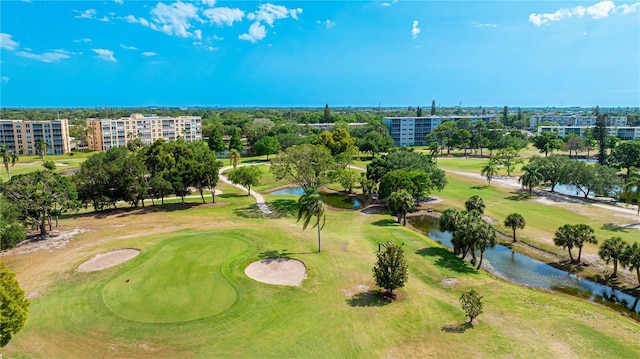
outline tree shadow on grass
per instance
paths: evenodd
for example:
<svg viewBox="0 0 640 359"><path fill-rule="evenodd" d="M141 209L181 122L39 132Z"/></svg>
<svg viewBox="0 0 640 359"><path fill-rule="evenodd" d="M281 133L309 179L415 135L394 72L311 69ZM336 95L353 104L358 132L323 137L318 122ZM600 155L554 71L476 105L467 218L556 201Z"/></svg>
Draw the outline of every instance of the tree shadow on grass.
<svg viewBox="0 0 640 359"><path fill-rule="evenodd" d="M245 218L265 218L266 216L258 207L256 204L252 204L252 205L245 207L240 208L233 210L234 214L240 217Z"/></svg>
<svg viewBox="0 0 640 359"><path fill-rule="evenodd" d="M604 230L612 232L621 232L625 233L628 231L624 228L611 223L605 223L604 225L600 227L603 231Z"/></svg>
<svg viewBox="0 0 640 359"><path fill-rule="evenodd" d="M285 199L279 199L268 203L268 207L274 212L274 217L291 217L296 215L298 211L299 205L298 207L297 201L293 200Z"/></svg>
<svg viewBox="0 0 640 359"><path fill-rule="evenodd" d="M354 295L350 298L346 300L347 304L353 307L361 307L384 306L391 303L392 299L385 295L382 290L378 289L376 290L371 290L364 292L358 293Z"/></svg>
<svg viewBox="0 0 640 359"><path fill-rule="evenodd" d="M479 185L477 186L472 186L469 188L476 190L485 190L489 188L489 186L487 185L479 186Z"/></svg>
<svg viewBox="0 0 640 359"><path fill-rule="evenodd" d="M400 225L396 220L392 219L382 219L384 220L379 220L375 222L371 223L376 226L387 227L392 226L396 226Z"/></svg>
<svg viewBox="0 0 640 359"><path fill-rule="evenodd" d="M444 325L441 327L441 331L449 333L463 333L468 329L474 328L473 327L472 323L466 322L465 322L461 324L448 324Z"/></svg>
<svg viewBox="0 0 640 359"><path fill-rule="evenodd" d="M276 250L270 250L264 251L258 254L258 257L263 259L272 258L288 258L292 253L288 252L287 248L280 251Z"/></svg>
<svg viewBox="0 0 640 359"><path fill-rule="evenodd" d="M514 191L516 192L511 192L509 193L513 195L505 198L513 201L523 201L531 198L526 191Z"/></svg>
<svg viewBox="0 0 640 359"><path fill-rule="evenodd" d="M445 248L439 247L432 247L430 248L423 248L416 251L416 254L423 256L440 257L436 259L435 264L438 266L452 270L458 273L478 273L469 263L453 254L452 252Z"/></svg>

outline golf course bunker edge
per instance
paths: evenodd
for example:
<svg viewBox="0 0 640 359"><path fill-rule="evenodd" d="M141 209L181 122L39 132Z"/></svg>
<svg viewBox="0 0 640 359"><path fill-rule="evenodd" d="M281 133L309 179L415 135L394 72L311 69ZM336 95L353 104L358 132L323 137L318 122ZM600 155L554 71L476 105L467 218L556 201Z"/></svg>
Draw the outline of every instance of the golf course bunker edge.
<svg viewBox="0 0 640 359"><path fill-rule="evenodd" d="M97 254L95 256L81 264L78 268L78 272L89 272L98 271L110 268L130 260L139 255L141 251L137 249L129 248L125 248Z"/></svg>
<svg viewBox="0 0 640 359"><path fill-rule="evenodd" d="M304 263L298 260L289 258L278 257L276 258L266 258L249 264L245 269L245 273L248 277L260 282L277 285L296 286L300 286L303 280L306 279L306 267Z"/></svg>

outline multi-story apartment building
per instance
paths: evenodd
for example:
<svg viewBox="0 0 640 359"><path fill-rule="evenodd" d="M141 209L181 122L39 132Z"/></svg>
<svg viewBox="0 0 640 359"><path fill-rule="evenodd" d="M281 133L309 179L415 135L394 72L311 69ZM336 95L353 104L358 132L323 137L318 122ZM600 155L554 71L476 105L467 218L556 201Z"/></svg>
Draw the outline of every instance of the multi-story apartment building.
<svg viewBox="0 0 640 359"><path fill-rule="evenodd" d="M461 119L469 119L472 121L483 121L487 123L491 121L498 121L497 115L483 115L481 116L437 116L415 117L386 117L382 119L386 125L396 146L419 146L427 144L425 139L426 135L430 133L439 125L446 120L456 122Z"/></svg>
<svg viewBox="0 0 640 359"><path fill-rule="evenodd" d="M567 114L563 115L535 115L530 117L530 129L533 130L539 124L546 121L554 122L561 126L594 126L596 118L595 116L586 116L571 114ZM627 116L608 116L606 119L607 126L614 127L627 127Z"/></svg>
<svg viewBox="0 0 640 359"><path fill-rule="evenodd" d="M37 121L9 120L0 120L0 145L4 145L19 155L33 155L37 154L36 143L41 140L47 143L47 154L63 154L69 152L71 148L70 141L68 119L57 119L59 120Z"/></svg>
<svg viewBox="0 0 640 359"><path fill-rule="evenodd" d="M556 131L559 138L561 138L570 134L575 134L584 138L588 129L593 128L593 126L539 126L537 131L538 135L544 132ZM609 136L614 136L619 138L622 140L631 140L640 139L640 127L617 127L609 126L607 128Z"/></svg>
<svg viewBox="0 0 640 359"><path fill-rule="evenodd" d="M89 129L88 140L88 148L91 150L107 150L114 147L126 146L129 141L138 138L147 146L160 138L170 141L182 138L188 142L202 140L201 118L197 116L189 116L169 117L152 115L132 114L130 117L117 119L87 119L86 122Z"/></svg>

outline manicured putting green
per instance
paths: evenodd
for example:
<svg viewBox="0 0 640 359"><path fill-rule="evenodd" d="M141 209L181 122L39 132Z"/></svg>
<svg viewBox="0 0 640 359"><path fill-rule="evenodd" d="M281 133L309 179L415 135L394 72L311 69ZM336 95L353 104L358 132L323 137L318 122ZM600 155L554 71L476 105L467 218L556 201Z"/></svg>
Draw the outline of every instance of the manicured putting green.
<svg viewBox="0 0 640 359"><path fill-rule="evenodd" d="M249 249L249 245L236 233L218 232L184 236L163 242L157 252L149 258L139 258L143 263L117 276L103 287L102 295L105 303L116 315L129 320L152 323L164 323L190 321L212 316L223 311L232 305L236 298L235 288L222 275L223 266L230 260Z"/></svg>

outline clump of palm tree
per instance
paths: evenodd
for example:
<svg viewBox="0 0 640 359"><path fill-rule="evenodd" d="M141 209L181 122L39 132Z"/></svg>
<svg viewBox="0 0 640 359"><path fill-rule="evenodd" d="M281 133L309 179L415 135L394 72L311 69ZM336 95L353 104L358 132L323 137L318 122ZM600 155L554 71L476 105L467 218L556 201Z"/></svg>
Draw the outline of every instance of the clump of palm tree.
<svg viewBox="0 0 640 359"><path fill-rule="evenodd" d="M318 242L318 252L321 252L321 230L324 226L327 217L324 214L324 205L320 193L316 187L310 187L305 189L303 194L298 201L299 209L297 219L297 221L303 220L303 229L304 231L315 216L315 222L312 228L317 228ZM320 223L322 219L322 224Z"/></svg>
<svg viewBox="0 0 640 359"><path fill-rule="evenodd" d="M10 168L12 166L17 162L19 158L18 157L14 151L8 148L8 146L4 145L0 145L0 155L2 158L3 163L9 180L11 179Z"/></svg>

